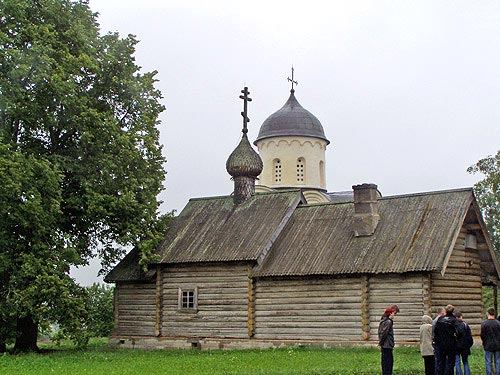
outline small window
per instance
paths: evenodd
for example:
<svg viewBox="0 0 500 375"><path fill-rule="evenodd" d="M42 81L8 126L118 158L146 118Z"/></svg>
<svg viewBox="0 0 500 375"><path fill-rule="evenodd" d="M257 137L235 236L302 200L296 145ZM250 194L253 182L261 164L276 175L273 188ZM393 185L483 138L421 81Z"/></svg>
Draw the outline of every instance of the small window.
<svg viewBox="0 0 500 375"><path fill-rule="evenodd" d="M297 166L296 164L297 170L296 168L297 182L298 182L303 184L304 180L305 168L305 162L304 158L298 158L297 161Z"/></svg>
<svg viewBox="0 0 500 375"><path fill-rule="evenodd" d="M196 312L197 308L197 288L192 288L190 289L179 289L178 302L178 309L182 311Z"/></svg>
<svg viewBox="0 0 500 375"><path fill-rule="evenodd" d="M274 181L276 184L280 184L281 183L282 167L280 159L275 159L274 162Z"/></svg>

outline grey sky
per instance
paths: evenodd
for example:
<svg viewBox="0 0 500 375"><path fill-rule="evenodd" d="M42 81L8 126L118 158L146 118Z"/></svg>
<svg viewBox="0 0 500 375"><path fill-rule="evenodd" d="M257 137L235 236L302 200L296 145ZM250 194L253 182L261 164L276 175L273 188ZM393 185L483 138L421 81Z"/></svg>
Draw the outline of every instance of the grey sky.
<svg viewBox="0 0 500 375"><path fill-rule="evenodd" d="M331 143L326 151L326 174L328 191L349 190L354 183L375 182L383 195L389 195L472 186L480 177L468 175L465 169L481 158L497 152L500 143L500 1L486 0L475 2L458 0L448 1L234 1L90 0L91 10L100 13L101 32L118 31L121 35L134 34L138 40L136 59L144 71L158 70L158 87L163 93L166 110L161 116L161 140L168 163L162 210L182 209L190 197L222 195L232 192L232 183L225 169L225 161L240 139L242 103L238 96L243 86L248 86L253 100L249 105L249 138L254 140L263 121L286 102L290 87L286 80L293 64L297 81L296 96L300 103L320 120Z"/></svg>

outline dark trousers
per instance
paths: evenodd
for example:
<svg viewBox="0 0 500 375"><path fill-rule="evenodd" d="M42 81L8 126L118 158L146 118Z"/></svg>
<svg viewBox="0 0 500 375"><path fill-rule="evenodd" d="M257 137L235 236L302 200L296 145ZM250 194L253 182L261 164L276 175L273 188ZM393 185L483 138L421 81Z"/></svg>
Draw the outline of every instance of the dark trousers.
<svg viewBox="0 0 500 375"><path fill-rule="evenodd" d="M393 350L391 349L381 348L382 354L381 361L382 371L382 375L392 375L394 359L393 361Z"/></svg>
<svg viewBox="0 0 500 375"><path fill-rule="evenodd" d="M454 370L455 364L456 354L441 350L437 350L439 352L435 353L439 358L437 361L438 365L436 373L436 375L454 375Z"/></svg>
<svg viewBox="0 0 500 375"><path fill-rule="evenodd" d="M435 374L438 374L439 372L440 363L439 348L435 345L433 344L434 351L435 365Z"/></svg>
<svg viewBox="0 0 500 375"><path fill-rule="evenodd" d="M425 371L425 375L435 375L435 359L434 355L429 355L431 356L423 356L424 362Z"/></svg>

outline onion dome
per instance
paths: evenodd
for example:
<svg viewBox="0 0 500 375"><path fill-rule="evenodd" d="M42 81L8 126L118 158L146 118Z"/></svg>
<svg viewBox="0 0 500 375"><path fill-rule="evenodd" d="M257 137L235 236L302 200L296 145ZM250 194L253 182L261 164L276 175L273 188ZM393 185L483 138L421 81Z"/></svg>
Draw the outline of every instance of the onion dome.
<svg viewBox="0 0 500 375"><path fill-rule="evenodd" d="M240 143L230 155L226 163L226 170L233 178L238 177L251 177L256 178L262 172L263 166L262 160L258 153L254 150L250 144L246 133L244 132Z"/></svg>
<svg viewBox="0 0 500 375"><path fill-rule="evenodd" d="M257 138L254 144L263 139L272 137L289 136L301 136L318 138L324 140L329 144L330 142L326 137L320 121L311 113L302 107L294 96L295 91L292 87L291 93L289 98L283 107L268 117L263 123L261 127Z"/></svg>

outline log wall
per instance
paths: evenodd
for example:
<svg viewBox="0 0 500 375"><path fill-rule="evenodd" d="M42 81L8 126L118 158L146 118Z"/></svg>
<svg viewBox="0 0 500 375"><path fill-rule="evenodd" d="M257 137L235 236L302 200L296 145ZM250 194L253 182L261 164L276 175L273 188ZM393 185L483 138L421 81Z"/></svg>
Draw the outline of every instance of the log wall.
<svg viewBox="0 0 500 375"><path fill-rule="evenodd" d="M248 338L248 325L249 313L248 309L249 291L249 267L245 264L222 264L216 265L205 265L201 264L170 266L162 270L162 286L163 290L162 303L161 336L166 337L182 337L193 338L208 337L231 338ZM179 289L192 289L197 288L198 302L197 312L185 312L178 309L178 297Z"/></svg>
<svg viewBox="0 0 500 375"><path fill-rule="evenodd" d="M473 335L478 335L480 332L480 325L483 318L481 270L480 269L480 258L477 250L469 249L465 249L465 239L467 231L464 227L460 233L448 262L444 276L437 272L432 274L432 294L431 294L433 309L434 312L438 307L452 304L463 313L464 320L470 325Z"/></svg>
<svg viewBox="0 0 500 375"><path fill-rule="evenodd" d="M378 328L382 314L384 313L385 309L395 304L399 305L400 313L394 318L394 333L396 342L419 341L419 328L421 324L423 314L428 314L430 306L429 296L430 278L424 274L394 274L390 275L380 275L372 276L368 278L369 291L368 296L368 303L370 311L369 317L370 321L370 340L378 340Z"/></svg>
<svg viewBox="0 0 500 375"><path fill-rule="evenodd" d="M117 283L115 291L115 322L114 335L135 336L155 336L156 306L156 286L153 281L152 283Z"/></svg>
<svg viewBox="0 0 500 375"><path fill-rule="evenodd" d="M337 340L363 340L363 325L361 317L362 293L364 281L360 276L355 278L305 279L258 279L255 283L255 338L268 339Z"/></svg>

